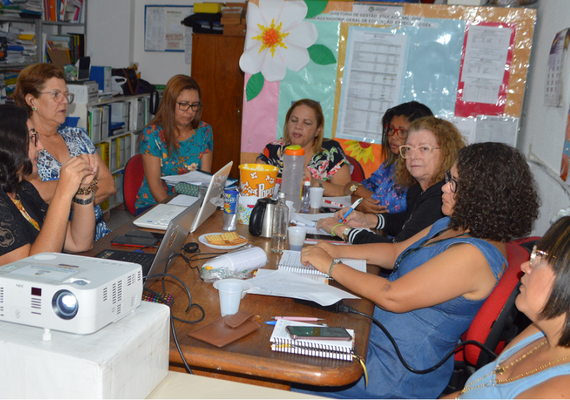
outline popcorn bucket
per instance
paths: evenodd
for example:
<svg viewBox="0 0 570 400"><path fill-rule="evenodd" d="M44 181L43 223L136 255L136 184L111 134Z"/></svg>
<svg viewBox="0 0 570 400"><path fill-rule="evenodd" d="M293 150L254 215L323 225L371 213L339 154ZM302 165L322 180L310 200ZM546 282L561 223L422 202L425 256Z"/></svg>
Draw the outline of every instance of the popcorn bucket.
<svg viewBox="0 0 570 400"><path fill-rule="evenodd" d="M237 222L241 224L249 225L251 212L256 204L259 197L251 197L239 196L238 205L238 211Z"/></svg>
<svg viewBox="0 0 570 400"><path fill-rule="evenodd" d="M261 198L272 197L274 194L275 185L278 173L278 168L274 166L262 164L239 164L240 174L240 196L247 197L256 197Z"/></svg>

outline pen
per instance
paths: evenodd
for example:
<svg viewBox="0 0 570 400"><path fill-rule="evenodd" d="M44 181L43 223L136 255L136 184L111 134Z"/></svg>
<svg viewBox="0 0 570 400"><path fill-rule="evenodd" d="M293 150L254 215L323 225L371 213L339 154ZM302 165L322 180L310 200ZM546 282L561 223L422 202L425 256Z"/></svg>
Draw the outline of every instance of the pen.
<svg viewBox="0 0 570 400"><path fill-rule="evenodd" d="M333 205L338 207L343 208L345 207L345 205L326 199L324 200L325 203Z"/></svg>
<svg viewBox="0 0 570 400"><path fill-rule="evenodd" d="M362 202L363 198L359 198L353 203L348 211L344 214L343 218L339 219L339 221L340 223L345 222L348 215Z"/></svg>
<svg viewBox="0 0 570 400"><path fill-rule="evenodd" d="M265 324L273 326L276 325L277 321L275 320L273 321L265 321ZM323 327L327 327L327 324L321 323L315 323L312 325L318 325ZM299 322L298 320L297 322Z"/></svg>
<svg viewBox="0 0 570 400"><path fill-rule="evenodd" d="M274 316L276 317L272 317L276 320L285 320L303 322L314 322L322 320L324 320L323 318L307 317L284 316Z"/></svg>

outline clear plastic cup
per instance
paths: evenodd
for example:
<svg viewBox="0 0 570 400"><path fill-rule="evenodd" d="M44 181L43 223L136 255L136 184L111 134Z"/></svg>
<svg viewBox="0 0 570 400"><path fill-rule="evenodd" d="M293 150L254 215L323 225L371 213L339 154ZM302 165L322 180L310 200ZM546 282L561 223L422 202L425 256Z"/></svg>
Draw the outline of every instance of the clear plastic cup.
<svg viewBox="0 0 570 400"><path fill-rule="evenodd" d="M288 228L289 249L295 251L301 251L303 247L307 231L305 227L293 226Z"/></svg>
<svg viewBox="0 0 570 400"><path fill-rule="evenodd" d="M311 187L310 190L310 208L319 209L321 206L324 190L323 188L317 187Z"/></svg>

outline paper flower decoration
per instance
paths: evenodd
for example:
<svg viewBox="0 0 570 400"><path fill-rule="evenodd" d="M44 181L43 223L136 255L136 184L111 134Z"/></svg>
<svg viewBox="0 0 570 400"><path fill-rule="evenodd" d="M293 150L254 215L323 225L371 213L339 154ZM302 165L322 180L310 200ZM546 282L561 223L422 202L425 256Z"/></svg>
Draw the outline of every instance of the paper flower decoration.
<svg viewBox="0 0 570 400"><path fill-rule="evenodd" d="M308 8L304 1L296 0L292 1L276 0L259 0L259 7L252 3L248 5L247 24L247 31L245 43L245 50L240 59L239 65L244 72L254 75L261 72L266 81L274 82L282 80L285 76L287 68L298 72L310 62L310 56L307 49L317 41L318 31L314 24L304 21Z"/></svg>

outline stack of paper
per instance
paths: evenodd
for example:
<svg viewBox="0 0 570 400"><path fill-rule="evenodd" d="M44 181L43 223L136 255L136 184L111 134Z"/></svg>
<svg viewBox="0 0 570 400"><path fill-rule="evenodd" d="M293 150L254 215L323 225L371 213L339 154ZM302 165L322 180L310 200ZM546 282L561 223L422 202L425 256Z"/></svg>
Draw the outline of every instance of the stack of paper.
<svg viewBox="0 0 570 400"><path fill-rule="evenodd" d="M178 175L164 176L161 177L167 185L172 186L179 182L183 182L196 185L209 185L213 175L198 171L192 171L185 174ZM237 180L233 179L227 179L225 187L232 186Z"/></svg>

